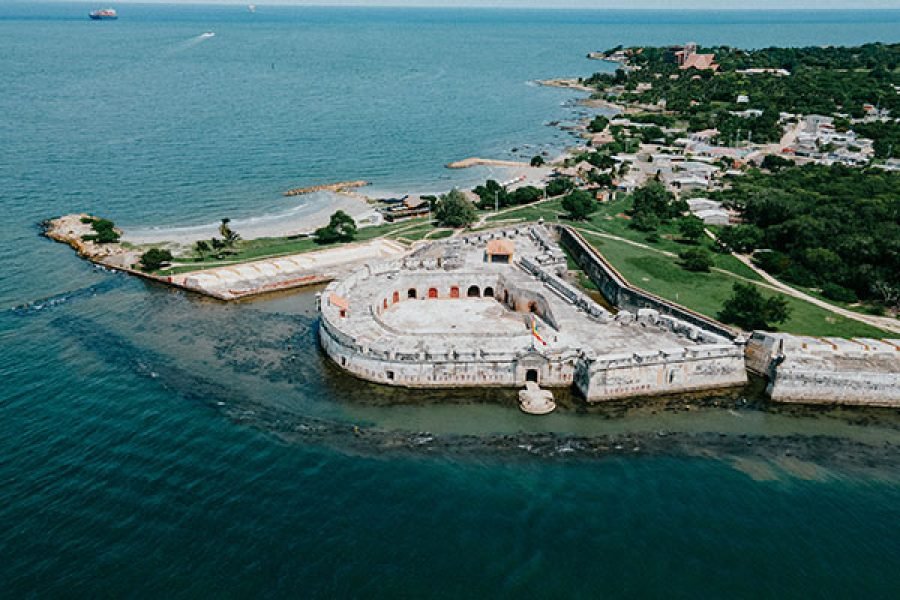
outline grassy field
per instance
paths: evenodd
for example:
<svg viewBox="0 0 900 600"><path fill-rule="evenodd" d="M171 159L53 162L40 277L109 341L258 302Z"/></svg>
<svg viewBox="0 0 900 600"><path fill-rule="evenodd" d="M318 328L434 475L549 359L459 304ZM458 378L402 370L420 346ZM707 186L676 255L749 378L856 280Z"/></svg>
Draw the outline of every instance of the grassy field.
<svg viewBox="0 0 900 600"><path fill-rule="evenodd" d="M326 249L335 245L320 245L310 238L304 237L300 238L274 237L239 241L233 250L221 259L208 256L202 261L196 256L179 256L175 258L176 266L154 272L158 274L170 275L253 261ZM426 218L412 220L359 229L353 242L363 242L382 237L393 239L405 237L407 231L421 232L421 237L433 231L434 227L430 223L426 223ZM413 236L409 239L419 239Z"/></svg>
<svg viewBox="0 0 900 600"><path fill-rule="evenodd" d="M677 260L651 250L635 247L624 242L586 235L586 239L600 251L620 273L634 285L666 299L676 302L715 319L725 300L732 294L732 285L740 279L720 272L696 273L684 270L677 264ZM804 335L844 337L884 337L889 334L874 327L839 316L804 301L781 295L787 299L791 312L791 318L779 328L783 331ZM771 296L777 293L761 287L764 296Z"/></svg>
<svg viewBox="0 0 900 600"><path fill-rule="evenodd" d="M487 226L494 226L498 223L527 222L543 219L549 223L565 223L575 227L634 285L711 317L715 318L732 291L733 284L738 281L762 282L761 278L751 269L730 255L713 253L716 270L709 273L695 273L684 270L678 264L677 254L693 245L678 239L677 226L670 223L660 227L658 239L650 241L647 234L630 228L626 212L630 207L630 200L617 200L599 205L598 210L587 221L575 222L566 220L560 199L536 205L528 205L486 218ZM886 333L874 327L845 318L798 299L786 296L791 312L791 318L781 326L781 330L792 333L817 336L852 337L886 337ZM164 272L170 274L317 250L327 248L308 238L263 238L240 242L235 254L224 260L207 259L201 262L192 257L178 260L182 264ZM365 241L380 237L409 241L446 238L453 234L453 230L437 228L424 218L360 229L355 241ZM713 251L712 240L704 236L697 244ZM587 289L595 288L583 275L578 281ZM777 293L761 286L762 293L767 296ZM610 239L602 234L617 236L623 240Z"/></svg>

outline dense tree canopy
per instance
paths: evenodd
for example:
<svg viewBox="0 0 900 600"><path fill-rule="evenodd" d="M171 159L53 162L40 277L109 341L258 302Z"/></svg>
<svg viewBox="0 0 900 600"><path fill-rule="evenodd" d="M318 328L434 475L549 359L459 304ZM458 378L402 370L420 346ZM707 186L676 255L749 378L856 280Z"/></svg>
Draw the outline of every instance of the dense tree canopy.
<svg viewBox="0 0 900 600"><path fill-rule="evenodd" d="M665 100L667 109L688 122L691 131L717 127L722 141L745 140L752 136L753 142L773 142L782 135L777 123L779 112L831 115L844 112L856 117L864 116L864 104L876 104L900 115L900 98L893 86L900 85L900 44L875 43L857 47L770 48L751 51L727 47L700 48L700 52L713 53L720 66L719 72L679 69L666 48L633 48L630 62L642 68L614 74L599 73L586 80L605 93L613 92L613 86L622 85L625 91L616 100L652 104ZM773 73L739 73L746 68L787 69L791 75L784 76ZM751 108L763 111L761 116L739 116L733 114ZM888 150L888 142L879 146L881 157ZM750 102L738 103L738 96L746 96Z"/></svg>
<svg viewBox="0 0 900 600"><path fill-rule="evenodd" d="M766 270L800 285L817 286L833 284L854 292L860 299L879 299L878 287L900 288L900 174L874 170L864 171L837 165L831 167L809 165L781 170L771 175L755 171L734 180L732 188L718 194L723 201L739 210L750 227L736 231L723 240L740 250L766 249L771 251L757 253L758 261Z"/></svg>
<svg viewBox="0 0 900 600"><path fill-rule="evenodd" d="M643 186L634 191L631 196L632 204L631 214L633 227L643 231L653 231L663 222L681 216L688 208L686 201L676 199L674 195L666 189L661 182L654 180L648 180Z"/></svg>

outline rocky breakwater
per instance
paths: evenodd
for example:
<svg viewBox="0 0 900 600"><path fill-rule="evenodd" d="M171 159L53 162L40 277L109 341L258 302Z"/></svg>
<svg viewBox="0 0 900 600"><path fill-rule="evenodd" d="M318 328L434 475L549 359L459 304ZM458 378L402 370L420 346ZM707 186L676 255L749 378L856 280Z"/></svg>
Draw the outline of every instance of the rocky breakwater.
<svg viewBox="0 0 900 600"><path fill-rule="evenodd" d="M286 197L290 197L324 191L329 191L337 193L344 193L356 189L368 186L369 182L362 180L356 181L349 181L295 188L285 191L282 195Z"/></svg>
<svg viewBox="0 0 900 600"><path fill-rule="evenodd" d="M67 215L45 221L43 225L45 236L56 241L69 245L81 256L97 264L111 268L146 275L135 270L134 265L140 260L140 251L124 246L117 242L101 242L94 239L97 234L93 224L103 219L84 213ZM116 234L121 235L121 230L114 229Z"/></svg>

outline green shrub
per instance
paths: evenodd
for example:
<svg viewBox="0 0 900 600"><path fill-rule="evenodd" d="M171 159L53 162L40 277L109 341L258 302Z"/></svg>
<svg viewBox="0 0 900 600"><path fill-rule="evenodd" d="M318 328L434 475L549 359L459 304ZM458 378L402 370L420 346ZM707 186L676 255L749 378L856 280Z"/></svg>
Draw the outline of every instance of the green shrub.
<svg viewBox="0 0 900 600"><path fill-rule="evenodd" d="M855 292L832 282L827 282L822 287L822 295L828 299L840 302L852 303L858 300L857 296Z"/></svg>
<svg viewBox="0 0 900 600"><path fill-rule="evenodd" d="M143 253L140 259L141 269L148 272L157 270L165 264L169 263L174 258L169 250L156 248L153 248Z"/></svg>

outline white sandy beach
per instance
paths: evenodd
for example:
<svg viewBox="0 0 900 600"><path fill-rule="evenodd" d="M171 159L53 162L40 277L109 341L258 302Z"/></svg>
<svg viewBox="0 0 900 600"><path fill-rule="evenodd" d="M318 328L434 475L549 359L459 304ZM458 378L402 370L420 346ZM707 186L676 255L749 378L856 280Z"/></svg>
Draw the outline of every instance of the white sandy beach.
<svg viewBox="0 0 900 600"><path fill-rule="evenodd" d="M359 199L342 194L327 192L319 192L303 196L298 200L292 200L293 205L283 211L252 217L231 219L230 227L245 239L252 239L264 237L281 237L311 232L317 228L327 224L331 215L337 210L341 210L358 220L373 211L372 207ZM191 245L197 240L219 236L219 222L208 222L203 224L189 226L150 228L125 228L123 240L133 244L143 244L166 243L183 246Z"/></svg>

